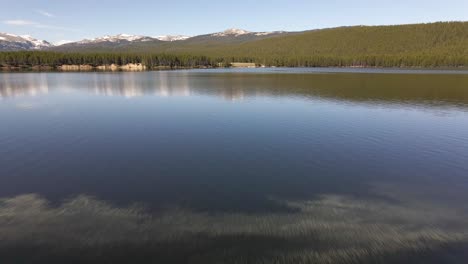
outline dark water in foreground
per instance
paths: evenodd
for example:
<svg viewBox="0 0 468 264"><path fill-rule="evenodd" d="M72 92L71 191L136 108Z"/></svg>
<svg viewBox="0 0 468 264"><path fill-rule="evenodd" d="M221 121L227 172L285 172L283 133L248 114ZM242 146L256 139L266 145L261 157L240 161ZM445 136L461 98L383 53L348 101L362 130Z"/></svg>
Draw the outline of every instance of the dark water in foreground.
<svg viewBox="0 0 468 264"><path fill-rule="evenodd" d="M341 72L278 69L274 70L144 72L138 73L0 73L0 222L0 259L2 263L468 263L468 74L450 74L442 72Z"/></svg>

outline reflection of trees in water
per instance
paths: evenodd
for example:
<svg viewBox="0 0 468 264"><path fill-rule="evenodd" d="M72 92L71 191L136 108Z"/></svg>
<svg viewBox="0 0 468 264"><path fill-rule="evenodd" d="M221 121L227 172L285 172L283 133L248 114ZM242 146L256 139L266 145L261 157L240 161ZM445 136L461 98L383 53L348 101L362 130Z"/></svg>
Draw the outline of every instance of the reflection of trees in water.
<svg viewBox="0 0 468 264"><path fill-rule="evenodd" d="M127 72L123 73L56 73L52 74L42 73L25 73L5 74L0 80L0 98L23 96L33 96L39 94L47 94L50 90L59 91L70 88L87 91L100 95L133 97L147 95L172 96L189 96L190 92L188 76L183 74L179 74L174 77L166 72L131 73ZM142 74L151 74L149 75L140 75Z"/></svg>
<svg viewBox="0 0 468 264"><path fill-rule="evenodd" d="M449 105L460 106L468 104L468 93L465 89L468 85L468 77L464 75L418 74L357 74L345 73L323 74L262 74L179 72L155 72L148 78L133 78L140 76L131 73L116 75L108 75L104 78L96 77L94 88L96 93L108 95L139 96L146 94L152 94L165 96L180 95L201 94L222 97L229 100L241 100L246 97L265 96L296 96L306 98L319 98L331 100L341 100L353 102L361 102L381 104L398 104Z"/></svg>
<svg viewBox="0 0 468 264"><path fill-rule="evenodd" d="M139 73L95 74L92 82L89 86L95 94L110 96L117 96L134 97L146 95L171 96L186 96L190 95L189 82L187 74L178 74L176 78L171 78L170 74L166 72L151 72L146 75L142 75Z"/></svg>
<svg viewBox="0 0 468 264"><path fill-rule="evenodd" d="M356 103L389 104L406 104L432 106L466 106L468 102L468 75L418 74L376 74L336 73L330 74L322 73L320 74L220 74L216 75L204 74L199 74L198 78L194 78L190 87L197 93L227 96L233 92L242 93L243 97L260 96L271 96L313 98L329 100L346 101Z"/></svg>
<svg viewBox="0 0 468 264"><path fill-rule="evenodd" d="M446 106L465 107L468 103L468 75L462 74L404 74L324 73L290 74L223 73L179 71L161 71L157 72L80 73L40 74L36 73L20 74L5 74L0 80L0 97L6 97L44 93L50 90L59 90L65 87L82 90L101 95L133 97L147 95L172 96L186 96L194 94L217 96L230 100L241 100L248 97L263 96L282 96L345 101L357 103L388 104L404 104L430 106Z"/></svg>
<svg viewBox="0 0 468 264"><path fill-rule="evenodd" d="M341 195L325 195L315 201L276 201L298 210L293 213L250 214L236 213L200 213L181 208L170 208L154 216L137 206L119 208L87 196L80 196L55 207L49 205L47 201L36 195L24 195L3 199L0 208L0 254L15 259L39 259L43 257L73 256L84 261L87 256L104 257L114 256L116 262L133 261L141 256L144 260L175 261L198 263L317 263L334 263L389 262L398 258L420 260L434 252L438 254L437 258L444 258L448 248L468 242L468 219L465 213L450 207L417 200L409 200L394 202L371 200L361 200Z"/></svg>
<svg viewBox="0 0 468 264"><path fill-rule="evenodd" d="M3 98L23 96L35 96L41 94L48 94L49 90L49 80L45 74L15 74L2 73L2 76L0 76L0 99Z"/></svg>

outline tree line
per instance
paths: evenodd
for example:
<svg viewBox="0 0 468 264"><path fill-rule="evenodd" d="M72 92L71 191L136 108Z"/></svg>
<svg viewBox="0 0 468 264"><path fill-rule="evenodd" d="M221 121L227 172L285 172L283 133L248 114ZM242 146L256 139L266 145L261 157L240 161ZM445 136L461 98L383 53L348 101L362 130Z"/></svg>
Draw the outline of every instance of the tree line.
<svg viewBox="0 0 468 264"><path fill-rule="evenodd" d="M11 52L0 52L0 65L12 67L21 67L48 66L54 68L63 65L88 65L95 66L115 64L120 66L132 63L136 64L140 63L151 69L157 67L163 66L172 68L183 67L189 67L212 66L217 65L213 60L206 56L159 54L145 54L123 53L69 53L45 51L15 51Z"/></svg>
<svg viewBox="0 0 468 264"><path fill-rule="evenodd" d="M143 54L121 53L63 53L39 51L18 51L14 52L0 52L0 66L21 67L25 68L37 66L47 66L53 68L63 65L88 65L95 66L115 64L120 66L131 63L140 63L144 65L149 69L154 69L160 67L176 68L221 67L228 66L233 62L248 62L260 65L282 67L347 67L352 66L375 67L459 67L468 65L468 57L464 56L437 54L419 54L365 55L345 56L335 55L289 56L280 56L276 55L266 56L213 56L170 54Z"/></svg>

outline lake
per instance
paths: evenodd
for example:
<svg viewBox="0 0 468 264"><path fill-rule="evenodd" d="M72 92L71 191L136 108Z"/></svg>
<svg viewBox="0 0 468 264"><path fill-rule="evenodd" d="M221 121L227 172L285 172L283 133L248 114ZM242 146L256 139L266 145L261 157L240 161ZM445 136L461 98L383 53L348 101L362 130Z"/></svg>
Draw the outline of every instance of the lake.
<svg viewBox="0 0 468 264"><path fill-rule="evenodd" d="M0 73L0 258L7 263L380 263L467 263L468 254L468 73L461 71L338 69L272 69L158 71L154 72Z"/></svg>

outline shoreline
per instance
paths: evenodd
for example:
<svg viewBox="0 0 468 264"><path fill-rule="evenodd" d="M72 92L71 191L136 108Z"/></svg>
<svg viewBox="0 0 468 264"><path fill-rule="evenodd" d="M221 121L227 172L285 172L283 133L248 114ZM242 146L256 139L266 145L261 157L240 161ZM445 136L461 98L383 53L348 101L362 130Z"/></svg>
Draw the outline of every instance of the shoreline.
<svg viewBox="0 0 468 264"><path fill-rule="evenodd" d="M313 70L327 69L334 70L329 72L344 73L357 73L365 71L365 73L371 73L367 70L375 71L380 70L379 73L392 72L396 71L401 72L405 71L417 73L422 71L424 72L439 72L468 74L468 66L458 67L394 67L350 66L335 66L313 67L288 67L268 66L246 67L216 67L212 66L188 67L179 67L161 66L149 68L143 65L134 66L134 67L126 65L117 66L111 65L101 65L97 66L85 65L63 65L58 67L46 66L35 66L31 67L17 66L0 66L0 73L15 72L53 72L57 73L74 72L139 72L162 71L201 70L236 70L245 71L263 69L275 70L274 69L282 70L280 69L298 70L302 69Z"/></svg>

